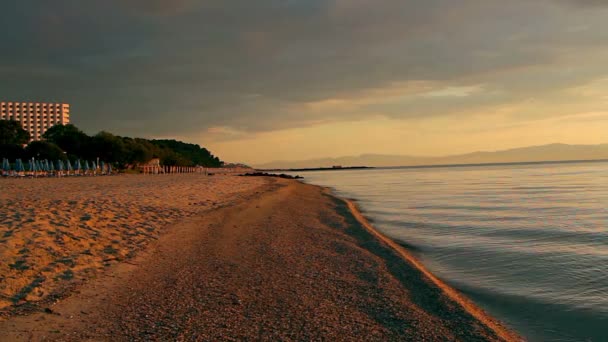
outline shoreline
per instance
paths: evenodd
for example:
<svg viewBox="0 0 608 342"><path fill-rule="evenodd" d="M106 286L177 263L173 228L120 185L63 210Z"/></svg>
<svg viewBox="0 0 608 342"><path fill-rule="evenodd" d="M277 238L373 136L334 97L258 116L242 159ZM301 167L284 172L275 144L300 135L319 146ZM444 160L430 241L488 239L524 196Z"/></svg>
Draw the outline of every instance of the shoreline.
<svg viewBox="0 0 608 342"><path fill-rule="evenodd" d="M410 263L426 276L453 301L464 308L468 312L491 329L501 338L507 341L520 341L524 339L509 329L501 322L487 313L470 299L437 277L421 262L408 250L373 226L360 210L354 199L343 198L334 195L332 189L322 187L331 193L332 196L339 200L344 201L357 221L379 240L385 243L393 249L405 260Z"/></svg>
<svg viewBox="0 0 608 342"><path fill-rule="evenodd" d="M497 340L516 341L522 339L490 317L462 295L439 280L404 249L372 227L352 202L333 195L327 188L286 180L267 180L263 187L239 193L238 199L170 224L157 239L131 261L115 264L97 279L90 279L60 302L26 316L13 316L0 323L0 329L13 339L35 340L44 337L73 340L85 338L127 340L146 338L240 338L278 338L286 340L324 338L356 339L365 336L372 340L424 338L428 340Z"/></svg>

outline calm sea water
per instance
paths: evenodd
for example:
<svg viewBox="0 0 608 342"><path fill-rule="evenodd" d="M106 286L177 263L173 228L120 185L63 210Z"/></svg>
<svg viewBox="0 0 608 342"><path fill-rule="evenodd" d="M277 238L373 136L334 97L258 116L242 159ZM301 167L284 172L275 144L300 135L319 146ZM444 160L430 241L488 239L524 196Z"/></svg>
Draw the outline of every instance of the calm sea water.
<svg viewBox="0 0 608 342"><path fill-rule="evenodd" d="M500 319L531 341L608 341L608 163L582 163L578 164L556 164L406 169L382 169L358 171L329 171L304 173L307 182L334 188L338 195L357 200L366 216L384 233L410 248L429 269L445 281L466 294L492 315Z"/></svg>

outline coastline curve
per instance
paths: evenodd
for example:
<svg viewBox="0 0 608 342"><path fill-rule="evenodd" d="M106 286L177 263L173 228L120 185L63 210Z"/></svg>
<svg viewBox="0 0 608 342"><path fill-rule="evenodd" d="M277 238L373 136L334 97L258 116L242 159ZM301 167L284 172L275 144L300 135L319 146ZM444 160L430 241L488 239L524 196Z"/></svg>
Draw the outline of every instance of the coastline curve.
<svg viewBox="0 0 608 342"><path fill-rule="evenodd" d="M428 269L414 256L403 247L393 240L382 233L375 227L370 222L362 213L356 203L352 200L336 196L331 188L326 187L322 187L324 192L329 196L345 204L354 218L368 233L392 249L401 258L417 270L429 281L435 286L454 303L461 307L464 311L468 313L496 334L500 338L506 341L525 341L525 339L513 332L502 323L487 313L464 295L437 277Z"/></svg>

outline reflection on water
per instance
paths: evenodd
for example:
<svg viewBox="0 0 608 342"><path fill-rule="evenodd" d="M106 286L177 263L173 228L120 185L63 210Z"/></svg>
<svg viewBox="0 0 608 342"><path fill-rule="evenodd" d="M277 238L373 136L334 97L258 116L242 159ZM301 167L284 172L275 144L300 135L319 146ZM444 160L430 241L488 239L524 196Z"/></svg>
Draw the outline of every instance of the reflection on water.
<svg viewBox="0 0 608 342"><path fill-rule="evenodd" d="M505 322L530 340L574 341L587 340L608 342L608 163L455 167L419 169L385 169L357 171L329 171L304 173L307 182L334 188L339 195L356 199L376 227L392 238L407 244L434 273L469 296L489 312Z"/></svg>

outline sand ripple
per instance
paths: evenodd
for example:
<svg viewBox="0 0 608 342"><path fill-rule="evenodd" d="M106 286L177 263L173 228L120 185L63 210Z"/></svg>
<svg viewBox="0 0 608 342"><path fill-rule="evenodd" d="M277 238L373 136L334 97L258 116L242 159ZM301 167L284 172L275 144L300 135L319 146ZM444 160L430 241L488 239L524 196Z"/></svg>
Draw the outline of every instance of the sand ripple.
<svg viewBox="0 0 608 342"><path fill-rule="evenodd" d="M116 262L129 259L153 240L171 223L208 209L230 203L244 194L265 184L265 179L222 176L207 177L200 175L173 175L169 176L128 176L49 179L16 179L0 180L0 309L28 301L37 301L59 293L69 286L94 276L100 270Z"/></svg>

